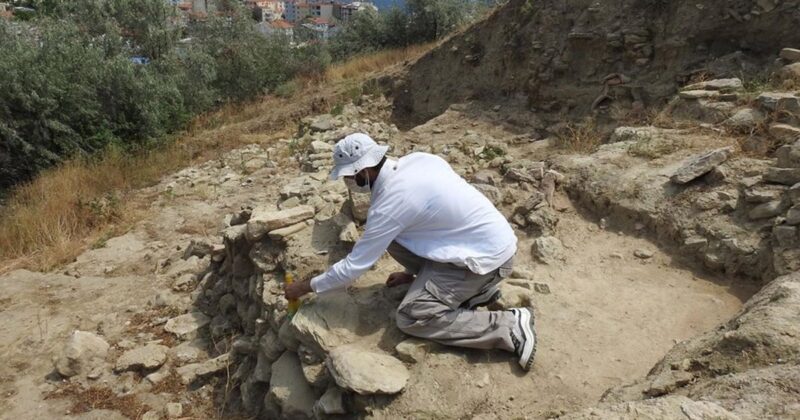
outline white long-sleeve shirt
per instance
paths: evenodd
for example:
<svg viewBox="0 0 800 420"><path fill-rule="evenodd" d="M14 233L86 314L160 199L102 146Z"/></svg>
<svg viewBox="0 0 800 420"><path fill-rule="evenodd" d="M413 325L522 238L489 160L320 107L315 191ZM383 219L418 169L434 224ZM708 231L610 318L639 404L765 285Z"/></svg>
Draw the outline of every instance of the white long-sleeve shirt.
<svg viewBox="0 0 800 420"><path fill-rule="evenodd" d="M331 266L328 271L310 280L312 289L318 293L347 286L376 263L394 240L419 257L439 262L456 264L478 274L486 274L496 269L515 254L517 239L509 223L487 198L451 169L448 163L438 156L424 153L413 153L397 160L387 159L371 189L372 193L365 231L348 256Z"/></svg>

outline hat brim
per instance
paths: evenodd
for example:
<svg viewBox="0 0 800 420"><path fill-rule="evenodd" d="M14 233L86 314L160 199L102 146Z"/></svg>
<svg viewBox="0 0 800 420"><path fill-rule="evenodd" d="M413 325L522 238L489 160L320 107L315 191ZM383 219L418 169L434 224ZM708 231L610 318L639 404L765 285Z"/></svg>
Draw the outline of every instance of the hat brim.
<svg viewBox="0 0 800 420"><path fill-rule="evenodd" d="M336 180L344 176L352 176L366 168L372 167L377 165L385 155L389 148L389 146L377 145L369 150L365 155L355 162L338 166L334 166L329 177L330 180Z"/></svg>

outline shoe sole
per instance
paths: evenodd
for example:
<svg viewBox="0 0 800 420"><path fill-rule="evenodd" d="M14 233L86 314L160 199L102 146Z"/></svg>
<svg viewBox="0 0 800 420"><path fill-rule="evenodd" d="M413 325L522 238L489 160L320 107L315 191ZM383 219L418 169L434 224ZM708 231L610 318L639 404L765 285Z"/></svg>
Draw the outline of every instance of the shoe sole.
<svg viewBox="0 0 800 420"><path fill-rule="evenodd" d="M478 299L474 301L470 300L466 306L470 309L474 309L483 306L487 306L493 303L498 301L502 296L500 290L495 290L493 294L479 296L472 299Z"/></svg>
<svg viewBox="0 0 800 420"><path fill-rule="evenodd" d="M534 323L534 314L528 309L522 308L516 310L519 326L524 336L523 348L520 356L519 363L522 368L526 371L529 371L532 365L536 349L536 337L533 325Z"/></svg>

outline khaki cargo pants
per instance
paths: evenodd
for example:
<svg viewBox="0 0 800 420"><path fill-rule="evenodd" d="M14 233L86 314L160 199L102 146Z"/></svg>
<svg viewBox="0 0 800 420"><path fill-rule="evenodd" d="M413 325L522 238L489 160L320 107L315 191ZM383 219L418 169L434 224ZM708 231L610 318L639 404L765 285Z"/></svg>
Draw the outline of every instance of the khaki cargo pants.
<svg viewBox="0 0 800 420"><path fill-rule="evenodd" d="M508 351L515 351L510 335L516 321L512 313L508 311L476 311L461 306L469 299L487 290L496 290L498 283L511 274L513 263L513 256L499 268L485 275L478 275L465 268L446 263L441 263L421 258L394 241L388 249L390 255L416 277L398 308L396 317L397 327L408 335L427 339L447 345L481 349L502 349Z"/></svg>

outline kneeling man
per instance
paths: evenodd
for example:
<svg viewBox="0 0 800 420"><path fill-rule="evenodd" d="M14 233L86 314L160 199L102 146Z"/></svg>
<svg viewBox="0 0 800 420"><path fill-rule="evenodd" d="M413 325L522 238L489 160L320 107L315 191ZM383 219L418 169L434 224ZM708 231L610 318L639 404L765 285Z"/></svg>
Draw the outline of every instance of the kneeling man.
<svg viewBox="0 0 800 420"><path fill-rule="evenodd" d="M396 160L385 157L388 147L377 145L368 135L359 133L347 136L336 144L331 179L343 178L349 189L356 193L371 193L371 201L364 233L348 256L317 277L287 285L286 298L295 299L311 292L321 293L347 286L371 267L386 251L404 267L406 271L390 274L386 285L392 287L407 283L411 285L397 311L396 323L404 333L447 345L483 349L501 349L516 353L523 369L529 370L535 354L536 342L533 311L527 308L516 308L506 311L477 311L476 307L488 305L499 298L498 283L511 274L517 239L508 222L487 198L452 170L448 163L436 155L413 153Z"/></svg>

